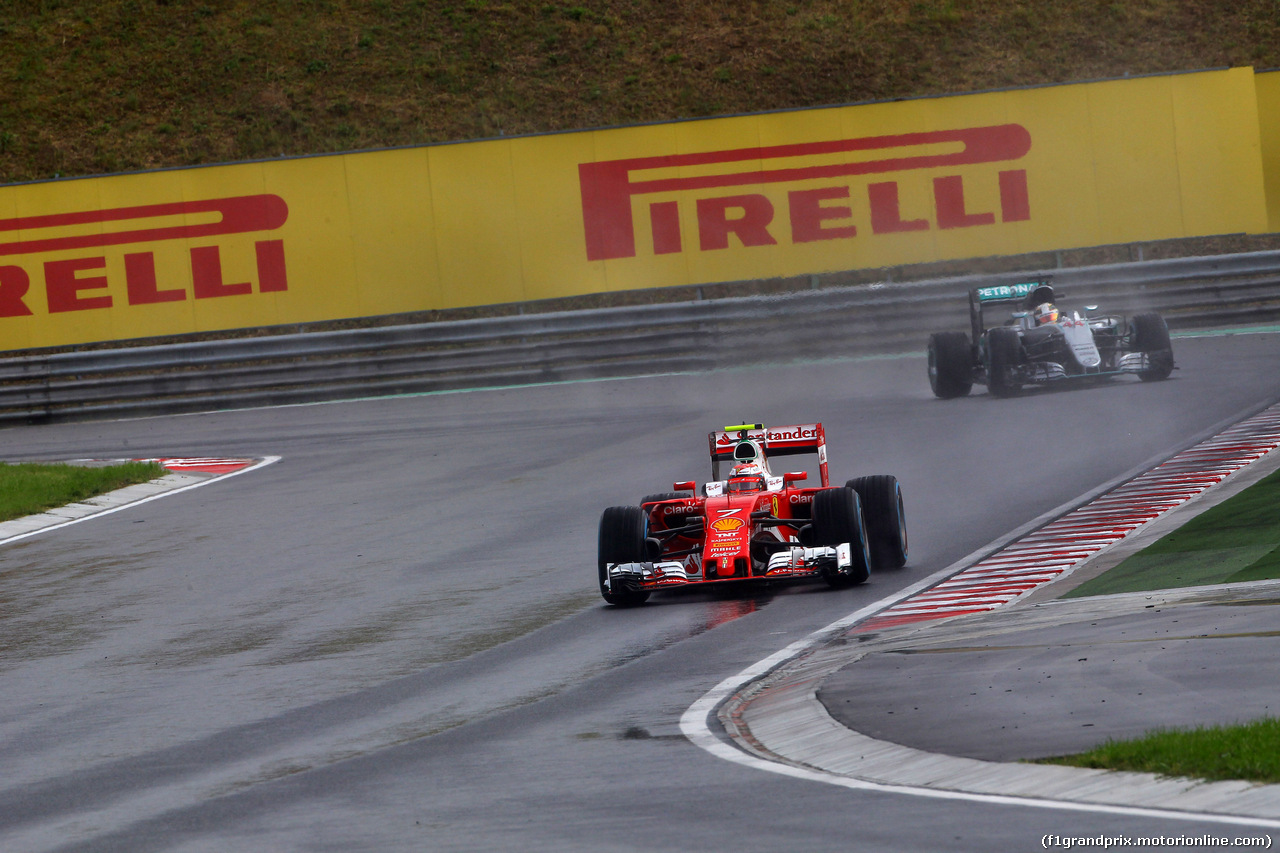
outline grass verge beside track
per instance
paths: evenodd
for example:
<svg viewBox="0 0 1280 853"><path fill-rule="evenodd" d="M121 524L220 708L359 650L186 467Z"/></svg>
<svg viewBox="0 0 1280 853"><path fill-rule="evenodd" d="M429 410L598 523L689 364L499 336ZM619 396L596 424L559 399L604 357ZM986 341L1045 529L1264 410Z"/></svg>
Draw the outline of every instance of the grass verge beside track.
<svg viewBox="0 0 1280 853"><path fill-rule="evenodd" d="M42 512L57 507L83 500L127 486L150 481L164 475L164 468L155 462L127 462L120 464L96 467L58 463L52 464L27 463L17 464L0 463L0 522Z"/></svg>
<svg viewBox="0 0 1280 853"><path fill-rule="evenodd" d="M1280 578L1280 470L1209 510L1208 510L1111 569L1064 594L1068 598Z"/></svg>
<svg viewBox="0 0 1280 853"><path fill-rule="evenodd" d="M1280 783L1280 719L1269 718L1255 722L1233 726L1201 727L1191 730L1158 730L1131 741L1108 741L1094 750L1076 755L1046 759L1038 763L1153 773L1163 776L1201 778L1212 781L1243 780L1264 783Z"/></svg>

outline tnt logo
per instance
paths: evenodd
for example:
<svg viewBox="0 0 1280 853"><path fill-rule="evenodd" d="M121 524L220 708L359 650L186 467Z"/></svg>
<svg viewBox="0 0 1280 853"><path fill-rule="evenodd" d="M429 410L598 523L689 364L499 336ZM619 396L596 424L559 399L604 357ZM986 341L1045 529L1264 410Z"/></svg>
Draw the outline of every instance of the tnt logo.
<svg viewBox="0 0 1280 853"><path fill-rule="evenodd" d="M813 143L585 163L578 165L588 260L604 260L636 256L636 234L632 198L676 191L698 191L695 201L699 250L727 249L732 235L744 246L776 245L779 213L770 198L760 193L715 193L724 189L1015 161L1031 150L1030 133L1018 124L859 138ZM849 185L788 191L786 215L793 244L855 237L851 206L840 202L852 198ZM934 177L932 184L936 228L949 229L994 224L996 212L966 210L963 177L957 174ZM927 230L932 226L927 218L902 218L897 180L871 182L865 187L873 235ZM684 252L679 203L664 199L649 204L649 223L655 255ZM1025 221L1031 219L1026 174L1022 168L997 172L1001 222ZM795 159L837 155L855 156L861 152L872 152L867 158L824 165L799 165ZM678 168L710 173L687 177L643 179L642 172ZM759 162L762 168L731 172L732 163Z"/></svg>
<svg viewBox="0 0 1280 853"><path fill-rule="evenodd" d="M280 196L267 194L105 209L0 220L0 258L151 243L170 240L209 238L279 229L288 218L288 207ZM113 307L114 297L104 292L108 287L106 256L88 253L83 256L47 260L37 265L43 274L46 304L50 314ZM163 287L158 279L154 251L128 251L123 256L125 297L129 305L183 301L188 297L186 287ZM211 238L209 244L189 248L191 296L198 299L254 293L253 281L224 281L221 246ZM0 317L28 316L33 314L30 305L34 264L24 266L0 263ZM287 291L283 241L273 238L253 243L258 293Z"/></svg>

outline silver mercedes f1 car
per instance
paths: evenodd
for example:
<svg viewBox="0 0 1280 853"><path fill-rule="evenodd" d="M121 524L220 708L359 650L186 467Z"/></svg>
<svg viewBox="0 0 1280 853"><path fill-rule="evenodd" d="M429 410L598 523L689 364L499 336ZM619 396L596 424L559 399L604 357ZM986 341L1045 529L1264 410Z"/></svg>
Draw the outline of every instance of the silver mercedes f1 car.
<svg viewBox="0 0 1280 853"><path fill-rule="evenodd" d="M1048 278L1024 283L976 288L969 292L971 332L936 332L930 336L928 347L928 376L933 393L941 399L968 395L974 384L985 384L992 395L1004 397L1017 393L1023 387L1133 375L1145 381L1166 380L1175 368L1168 327L1158 313L1142 313L1130 317L1089 315L1097 306L1087 306L1084 311L1062 312ZM1003 323L987 328L987 310L1001 307L1013 310Z"/></svg>

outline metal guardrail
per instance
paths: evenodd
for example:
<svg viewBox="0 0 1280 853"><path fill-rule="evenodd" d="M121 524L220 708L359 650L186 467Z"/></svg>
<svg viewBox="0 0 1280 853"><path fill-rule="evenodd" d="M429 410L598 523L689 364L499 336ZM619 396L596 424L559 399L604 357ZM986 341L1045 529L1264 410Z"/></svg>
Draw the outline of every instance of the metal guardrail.
<svg viewBox="0 0 1280 853"><path fill-rule="evenodd" d="M1067 308L1092 303L1111 313L1162 312L1173 329L1280 322L1280 251L1242 254L797 291L793 293L372 328L68 352L0 358L0 424L213 410L431 391L714 368L735 364L829 356L922 351L929 332L968 328L967 292L973 286L1008 283L1051 274Z"/></svg>

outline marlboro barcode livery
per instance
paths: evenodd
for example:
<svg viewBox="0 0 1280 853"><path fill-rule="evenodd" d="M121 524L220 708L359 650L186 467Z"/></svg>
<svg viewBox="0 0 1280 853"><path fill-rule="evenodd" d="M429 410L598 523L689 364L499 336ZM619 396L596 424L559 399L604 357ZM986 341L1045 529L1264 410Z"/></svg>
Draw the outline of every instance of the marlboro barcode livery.
<svg viewBox="0 0 1280 853"><path fill-rule="evenodd" d="M842 487L830 487L825 436L821 423L766 428L760 424L734 425L708 435L712 474L695 497L695 481L675 482L673 492L646 496L638 506L616 506L605 509L599 527L598 580L604 601L621 607L643 604L653 591L710 584L757 583L801 579L822 579L835 589L865 583L872 569L902 567L907 561L907 536L901 488L896 478L888 475L863 476L849 481ZM820 486L803 488L809 472L795 470L775 475L770 459L801 454L816 454Z"/></svg>

